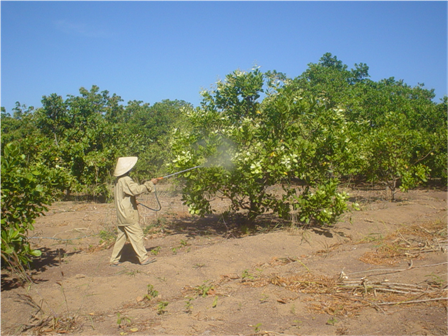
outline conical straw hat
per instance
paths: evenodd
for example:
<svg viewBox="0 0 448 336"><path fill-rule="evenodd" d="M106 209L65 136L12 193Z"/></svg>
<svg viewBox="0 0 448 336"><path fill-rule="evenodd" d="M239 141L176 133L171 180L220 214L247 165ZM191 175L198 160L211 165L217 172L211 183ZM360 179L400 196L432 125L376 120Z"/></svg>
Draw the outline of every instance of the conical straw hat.
<svg viewBox="0 0 448 336"><path fill-rule="evenodd" d="M117 177L122 175L126 173L132 169L135 165L138 160L138 157L119 157L117 163L114 173L112 174Z"/></svg>

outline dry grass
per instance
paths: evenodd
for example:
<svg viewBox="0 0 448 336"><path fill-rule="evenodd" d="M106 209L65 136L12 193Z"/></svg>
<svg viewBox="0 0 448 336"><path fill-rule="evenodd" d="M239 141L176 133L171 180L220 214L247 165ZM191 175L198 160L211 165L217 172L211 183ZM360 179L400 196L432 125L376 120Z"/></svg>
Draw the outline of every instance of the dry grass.
<svg viewBox="0 0 448 336"><path fill-rule="evenodd" d="M20 326L17 332L35 335L54 334L56 333L63 334L75 333L81 329L82 325L78 315L69 313L59 314L52 312L48 315L43 309L43 301L39 303L36 302L31 295L20 295L20 300L25 303L36 309L36 310L32 315L28 323Z"/></svg>
<svg viewBox="0 0 448 336"><path fill-rule="evenodd" d="M447 248L447 225L440 220L432 222L428 222L420 225L414 225L401 228L389 234L383 238L381 237L374 239L379 243L375 252L366 252L359 260L366 263L376 265L395 265L403 260L403 258L410 259L423 259L425 253L436 252L446 252ZM366 243L366 240L361 241Z"/></svg>
<svg viewBox="0 0 448 336"><path fill-rule="evenodd" d="M439 279L433 283L429 281L424 285L409 284L384 281L372 281L368 276L358 279L349 279L342 273L339 277L330 277L313 273L304 265L307 271L302 274L285 275L275 274L268 276L260 276L241 283L253 287L262 287L270 285L278 286L294 292L304 294L301 300L310 302L308 308L312 312L320 314L324 313L336 316L354 316L362 309L370 307L384 313L383 307L393 305L414 305L421 304L428 305L447 306L446 282ZM446 226L441 220L402 228L384 237L375 237L376 251L364 253L359 259L366 263L376 265L395 265L406 259L409 263L409 269L413 268L412 259L423 259L427 253L436 252L446 252ZM267 264L272 267L284 265L294 262L301 262L299 258L274 258ZM317 253L327 253L340 245L335 244ZM399 270L391 269L391 273L405 271L408 269ZM373 276L373 272L368 275Z"/></svg>
<svg viewBox="0 0 448 336"><path fill-rule="evenodd" d="M382 306L387 305L414 304L437 305L447 306L445 283L441 282L434 284L421 285L389 282L390 281L370 281L367 277L350 280L346 277L330 277L323 275L306 272L307 273L287 275L273 274L266 276L262 276L240 283L245 286L255 287L265 287L271 285L280 287L302 295L301 300L310 302L308 308L312 312L321 314L325 313L336 316L355 316L362 309L369 307L384 313ZM283 304L286 300L276 300Z"/></svg>
<svg viewBox="0 0 448 336"><path fill-rule="evenodd" d="M393 245L387 245L382 247L376 251L372 252L366 252L358 259L361 261L368 264L379 265L394 265L402 261L404 254L397 251L397 247Z"/></svg>
<svg viewBox="0 0 448 336"><path fill-rule="evenodd" d="M309 273L304 274L299 274L283 277L276 275L272 276L268 279L269 283L278 286L283 287L289 290L296 292L318 294L329 294L334 292L336 285L336 280L322 275L317 275Z"/></svg>

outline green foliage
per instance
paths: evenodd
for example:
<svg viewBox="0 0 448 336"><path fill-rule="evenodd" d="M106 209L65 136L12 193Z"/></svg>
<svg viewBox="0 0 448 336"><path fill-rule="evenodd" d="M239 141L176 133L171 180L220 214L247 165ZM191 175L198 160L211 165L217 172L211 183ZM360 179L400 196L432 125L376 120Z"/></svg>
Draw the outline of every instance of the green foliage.
<svg viewBox="0 0 448 336"><path fill-rule="evenodd" d="M1 254L2 258L5 262L1 266L8 266L20 271L31 261L32 256L40 256L40 251L31 249L27 236L28 231L33 229L34 220L45 212L56 198L65 183L65 175L62 169L49 167L38 162L30 166L26 160L26 156L21 153L17 145L9 142L5 147L1 162L2 179L1 184L1 200L2 204L1 229L1 237L2 241Z"/></svg>
<svg viewBox="0 0 448 336"><path fill-rule="evenodd" d="M33 114L34 108L32 107L27 108L26 105L22 105L18 102L16 102L16 105L13 109L13 115L5 112L7 111L2 110L1 117L1 126L2 138L1 145L2 153L6 144L23 139L28 137L32 137L36 136L37 129L34 123L33 118Z"/></svg>
<svg viewBox="0 0 448 336"><path fill-rule="evenodd" d="M448 97L444 96L442 100L435 108L433 116L429 116L428 119L433 121L434 125L429 130L428 134L434 147L432 154L426 159L427 163L431 170L433 177L440 177L446 181L448 176L447 172L448 152L448 123L447 121L448 117L447 113L448 109Z"/></svg>
<svg viewBox="0 0 448 336"><path fill-rule="evenodd" d="M35 109L18 103L9 114L2 108L1 119L2 141L2 257L9 266L18 267L28 263L32 255L39 254L29 247L26 236L34 221L63 192L81 192L95 197L110 198L113 170L118 156L139 156L139 161L133 172L133 177L140 181L200 165L201 169L192 170L171 181L181 181L183 188L183 199L191 214L202 216L214 212L209 201L215 195L230 201L229 213L245 213L247 222L243 224L248 231L258 216L270 212L286 219L297 213L300 221L331 225L348 209L348 194L339 191L339 182L369 182L382 184L391 190L393 200L398 190L406 191L434 178L446 181L448 153L447 96L439 103L434 103L435 91L426 89L422 83L414 87L390 77L376 82L369 79L369 66L360 62L351 69L335 56L327 52L317 63L310 63L304 73L293 79L275 71L261 72L257 67L247 72L238 70L229 74L212 89L201 93L203 97L200 106L195 108L188 102L164 100L153 105L134 100L123 105L121 97L93 86L90 90L80 88L78 96L69 95L65 99L55 93L42 97L42 108Z"/></svg>
<svg viewBox="0 0 448 336"><path fill-rule="evenodd" d="M127 145L129 150L139 157L139 161L136 166L135 171L138 176L160 176L166 172L166 164L170 158L171 154L169 147L167 146L168 140L173 128L185 123L183 116L183 108L192 106L184 101L177 101L164 100L151 106L138 101L129 102L125 109L126 114L130 116L123 131L126 138L130 140Z"/></svg>
<svg viewBox="0 0 448 336"><path fill-rule="evenodd" d="M158 315L162 315L162 314L166 313L166 307L168 306L169 302L165 301L160 301L157 306L157 313Z"/></svg>
<svg viewBox="0 0 448 336"><path fill-rule="evenodd" d="M420 131L407 130L397 122L387 127L383 127L378 129L372 130L368 138L369 142L367 145L370 157L368 166L365 173L367 178L373 182L380 181L386 183L392 192L392 198L396 191L397 183L401 183L400 189L404 191L416 186L421 182L426 182L430 172L429 167L421 163L421 159L431 154L432 150L431 145L426 137Z"/></svg>
<svg viewBox="0 0 448 336"><path fill-rule="evenodd" d="M66 189L68 193L72 191L106 199L111 196L112 173L118 156L139 156L139 161L134 171L136 179L148 179L167 168L165 164L170 155L170 151L167 145L169 135L173 127L183 122L182 115L182 108L190 105L185 102L165 100L152 106L136 101L129 102L127 106L122 105L120 97L107 91L100 92L98 87L94 85L89 91L80 87L79 96L70 95L65 99L56 94L42 97L43 106L35 111L32 107L28 108L17 103L12 115L2 111L2 151L5 144L11 141L16 141L22 152L26 153L28 163L41 162L52 167L56 165L63 168L70 177L67 181Z"/></svg>
<svg viewBox="0 0 448 336"><path fill-rule="evenodd" d="M243 269L242 275L242 279L243 281L248 279L249 280L254 280L255 278L252 274L251 275L247 269L245 269L244 271Z"/></svg>
<svg viewBox="0 0 448 336"><path fill-rule="evenodd" d="M348 195L338 191L338 181L368 181L388 185L394 197L397 190L405 191L427 181L431 177L446 175L446 142L447 127L446 116L441 112L446 105L432 103L434 93L420 85L414 88L392 78L378 82L369 81L368 66L361 63L351 69L327 52L317 64L310 64L305 73L293 80L276 71L261 73L257 67L249 72L236 71L226 76L225 81L217 81L215 89L202 92L203 100L200 107L186 109L189 128L174 130L171 146L175 157L171 163L172 170L179 170L202 164L204 168L185 174L185 185L183 199L192 214L203 216L213 212L209 200L214 194L229 199L232 212L246 211L247 220L252 223L259 214L271 211L287 219L293 210L300 212L300 219L305 222L314 221L321 224L333 224L348 208ZM269 191L273 185L281 185L285 194L280 198Z"/></svg>
<svg viewBox="0 0 448 336"><path fill-rule="evenodd" d="M101 230L100 230L99 234L100 240L100 244L104 243L106 245L110 245L115 242L116 236L116 228L114 225L113 227L109 226Z"/></svg>
<svg viewBox="0 0 448 336"><path fill-rule="evenodd" d="M231 200L231 211L246 210L249 222L254 221L257 216L271 210L283 217L287 217L295 200L292 196L296 190L293 181L299 180L308 185L320 185L332 174L336 174L347 167L329 164L334 161L356 162L357 158L350 150L354 146L350 141L349 127L343 115L332 109L328 109L322 102L307 96L283 75L273 72L262 74L257 68L248 73L236 72L226 77L226 82L218 82L215 91L203 93L204 99L202 109L188 110L187 115L191 127L188 131L176 130L173 137L172 147L176 157L171 165L176 169L183 169L200 164L206 167L184 176L186 181L183 197L192 214L204 215L213 211L208 200L210 195L218 194ZM267 189L280 183L288 198L278 198ZM261 102L254 100L263 94L267 95ZM339 197L340 202L346 199Z"/></svg>
<svg viewBox="0 0 448 336"><path fill-rule="evenodd" d="M327 182L320 185L312 192L310 188L307 186L304 192L297 196L292 196L298 201L294 204L294 208L298 209L300 221L308 223L313 219L317 221L317 223L324 224L334 224L341 215L349 209L347 203L349 196L346 192L338 193L337 190L338 184L336 180L330 180Z"/></svg>
<svg viewBox="0 0 448 336"><path fill-rule="evenodd" d="M122 325L123 321L124 321L126 325L130 325L131 323L131 319L129 317L125 316L121 316L121 313L119 312L117 312L117 320L116 322L119 328L123 326Z"/></svg>
<svg viewBox="0 0 448 336"><path fill-rule="evenodd" d="M329 325L330 325L334 326L338 321L335 317L331 317L331 318L327 320L326 324Z"/></svg>
<svg viewBox="0 0 448 336"><path fill-rule="evenodd" d="M262 325L262 323L258 323L252 327L254 327L254 331L256 335L257 334L259 333L261 329L260 329Z"/></svg>
<svg viewBox="0 0 448 336"><path fill-rule="evenodd" d="M365 96L364 107L364 114L357 117L366 119L363 128L364 154L367 158L368 163L363 168L361 172L369 181L385 183L392 192L392 201L398 186L403 192L412 188L427 181L429 177L442 177L446 172L446 162L447 126L446 115L440 114L440 106L430 100L433 96L432 91L424 90L421 85L413 88L393 79L389 79L372 85L372 89L369 89ZM367 105L373 101L377 103ZM445 166L441 163L445 159Z"/></svg>
<svg viewBox="0 0 448 336"><path fill-rule="evenodd" d="M447 142L446 96L440 104L433 103L434 91L425 89L422 83L413 88L403 82L390 78L374 82L368 79L368 67L364 64L357 65L351 70L334 56L327 52L317 64L310 64L308 69L294 81L299 88L326 102L326 106L339 107L349 125L350 140L355 144L353 149L357 154L358 162L335 160L340 165L345 164L342 176L346 178L361 177L370 181L383 183L391 189L393 196L400 183L401 190L405 191L425 181L430 177L439 177L446 178Z"/></svg>
<svg viewBox="0 0 448 336"><path fill-rule="evenodd" d="M156 247L150 251L151 254L156 256L157 255L160 253L161 248L162 247L158 246Z"/></svg>
<svg viewBox="0 0 448 336"><path fill-rule="evenodd" d="M148 300L152 300L150 299L157 297L159 293L157 292L159 291L155 290L153 285L149 284L147 286L147 294L145 296Z"/></svg>
<svg viewBox="0 0 448 336"><path fill-rule="evenodd" d="M191 297L186 297L185 306L185 312L187 313L191 313L192 311L193 306L192 301L195 299Z"/></svg>
<svg viewBox="0 0 448 336"><path fill-rule="evenodd" d="M94 196L100 195L109 196L108 182L110 182L110 173L113 168L122 145L118 140L123 137L119 125L108 122L107 116L118 114L120 98L114 94L111 98L106 90L100 93L98 86L93 86L90 92L83 88L80 89L80 96L69 96L65 101L59 96L53 94L42 98L43 107L36 112L36 123L43 134L54 137L54 144L63 164L70 172L73 179L68 189L85 192Z"/></svg>
<svg viewBox="0 0 448 336"><path fill-rule="evenodd" d="M201 285L196 286L195 289L197 291L198 295L202 295L200 296L205 297L210 293L208 292L214 289L214 286L212 282L208 280L207 280Z"/></svg>

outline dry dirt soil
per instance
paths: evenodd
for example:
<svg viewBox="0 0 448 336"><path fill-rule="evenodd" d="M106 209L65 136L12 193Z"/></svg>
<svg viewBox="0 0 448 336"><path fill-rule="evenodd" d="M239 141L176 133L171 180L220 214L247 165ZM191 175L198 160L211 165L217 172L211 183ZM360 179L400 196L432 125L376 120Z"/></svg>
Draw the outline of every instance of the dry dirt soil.
<svg viewBox="0 0 448 336"><path fill-rule="evenodd" d="M217 214L203 218L190 216L180 197L168 186L161 185L159 195L163 210L157 212L141 207L141 225L146 233L145 244L149 255L156 257L157 262L143 266L137 263L131 246L126 244L120 266L108 266L113 243L115 215L113 204L89 202L78 199L54 204L45 215L36 221L35 229L30 235L33 247L41 249L43 253L32 265L33 284L22 285L14 275L3 272L1 294L1 331L3 335L28 334L116 335L447 335L447 192L439 190L418 190L397 194L397 202L388 202L382 190L349 190L352 201L360 203L360 210L346 214L334 227L324 228L281 222L266 215L253 227L244 226L235 219L224 219L222 212L228 206L220 198L212 201ZM155 207L154 194L139 199L144 203Z"/></svg>

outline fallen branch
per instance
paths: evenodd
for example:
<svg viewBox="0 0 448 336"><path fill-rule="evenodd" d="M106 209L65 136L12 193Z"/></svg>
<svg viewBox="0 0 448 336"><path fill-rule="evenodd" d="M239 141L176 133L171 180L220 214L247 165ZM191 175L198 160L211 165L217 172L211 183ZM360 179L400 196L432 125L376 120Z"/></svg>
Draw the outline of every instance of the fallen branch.
<svg viewBox="0 0 448 336"><path fill-rule="evenodd" d="M433 266L437 266L441 265L448 264L448 262L441 262L443 263L415 266L411 265L411 266L405 269L377 269L362 271L351 273L347 274L350 275L363 273L378 272L387 272L394 273L406 271L414 268L429 267ZM378 275L389 274L387 273L379 273L381 274L376 274Z"/></svg>
<svg viewBox="0 0 448 336"><path fill-rule="evenodd" d="M444 297L440 297L442 298L435 298L420 300L403 301L399 302L390 302L376 303L379 305L388 305L401 304L418 303L433 301L448 300L448 298Z"/></svg>
<svg viewBox="0 0 448 336"><path fill-rule="evenodd" d="M356 298L347 296L345 295L338 294L334 294L334 296L349 300L367 304L372 306L374 309L378 309L379 310L383 313L386 314L386 312L380 307L375 303L368 300L357 297Z"/></svg>
<svg viewBox="0 0 448 336"><path fill-rule="evenodd" d="M389 292L393 292L401 294L410 294L425 293L429 291L419 288L410 288L405 285L397 286L381 283L383 282L370 283L362 281L357 283L344 283L338 286L341 288L354 289L358 289L356 288L362 289L366 292L370 290Z"/></svg>

